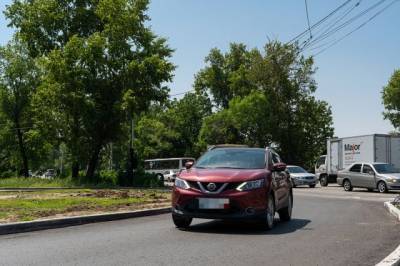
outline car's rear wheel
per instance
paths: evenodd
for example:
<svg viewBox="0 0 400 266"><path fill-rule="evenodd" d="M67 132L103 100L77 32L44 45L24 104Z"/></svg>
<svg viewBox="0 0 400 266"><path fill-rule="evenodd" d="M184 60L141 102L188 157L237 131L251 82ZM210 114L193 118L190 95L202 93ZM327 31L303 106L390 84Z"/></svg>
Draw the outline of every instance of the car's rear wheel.
<svg viewBox="0 0 400 266"><path fill-rule="evenodd" d="M345 191L352 191L353 189L352 185L350 181L351 180L345 179L343 182L343 186Z"/></svg>
<svg viewBox="0 0 400 266"><path fill-rule="evenodd" d="M378 190L380 193L384 193L388 192L387 186L385 182L384 181L380 181L378 184Z"/></svg>
<svg viewBox="0 0 400 266"><path fill-rule="evenodd" d="M293 199L291 193L289 193L288 200L288 205L287 207L282 209L278 211L279 215L281 221L287 221L291 220L292 211L293 205Z"/></svg>
<svg viewBox="0 0 400 266"><path fill-rule="evenodd" d="M328 177L324 175L325 176L320 177L320 182L321 186L328 186Z"/></svg>
<svg viewBox="0 0 400 266"><path fill-rule="evenodd" d="M311 188L315 188L316 184L312 184L308 186Z"/></svg>
<svg viewBox="0 0 400 266"><path fill-rule="evenodd" d="M173 214L172 213L172 218L174 223L177 228L188 228L190 225L192 221L192 218L189 218L180 216Z"/></svg>

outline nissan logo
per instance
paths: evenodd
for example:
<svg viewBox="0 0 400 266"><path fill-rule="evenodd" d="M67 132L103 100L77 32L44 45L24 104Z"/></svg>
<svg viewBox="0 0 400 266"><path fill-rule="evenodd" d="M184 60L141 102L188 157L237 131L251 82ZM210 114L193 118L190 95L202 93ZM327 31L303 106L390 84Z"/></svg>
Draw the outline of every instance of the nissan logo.
<svg viewBox="0 0 400 266"><path fill-rule="evenodd" d="M216 188L216 184L214 183L210 183L207 185L207 189L210 191L214 191Z"/></svg>

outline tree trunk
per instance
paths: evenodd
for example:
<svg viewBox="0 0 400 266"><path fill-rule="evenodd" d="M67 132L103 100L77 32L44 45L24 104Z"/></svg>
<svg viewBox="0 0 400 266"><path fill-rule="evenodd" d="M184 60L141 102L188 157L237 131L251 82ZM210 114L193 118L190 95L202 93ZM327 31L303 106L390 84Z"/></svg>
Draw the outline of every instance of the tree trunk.
<svg viewBox="0 0 400 266"><path fill-rule="evenodd" d="M79 162L75 160L72 164L72 178L78 178L79 174Z"/></svg>
<svg viewBox="0 0 400 266"><path fill-rule="evenodd" d="M22 161L22 173L25 177L29 177L29 173L28 158L27 158L25 146L23 140L23 135L22 131L20 127L20 124L18 119L16 119L15 124L17 132L18 143L21 157Z"/></svg>
<svg viewBox="0 0 400 266"><path fill-rule="evenodd" d="M98 162L99 158L99 154L102 147L102 144L100 143L96 144L96 145L90 158L86 174L86 179L92 181L94 181L94 175Z"/></svg>

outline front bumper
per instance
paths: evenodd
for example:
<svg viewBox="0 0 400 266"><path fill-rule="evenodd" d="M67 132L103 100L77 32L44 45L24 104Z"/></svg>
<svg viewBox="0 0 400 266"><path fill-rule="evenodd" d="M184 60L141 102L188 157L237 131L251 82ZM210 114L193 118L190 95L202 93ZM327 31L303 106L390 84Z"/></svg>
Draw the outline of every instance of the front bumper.
<svg viewBox="0 0 400 266"><path fill-rule="evenodd" d="M187 190L176 188L174 187L172 197L172 211L174 215L176 215L193 218L216 219L251 219L264 216L267 208L267 190L264 188L257 189L250 191L239 191L233 190L225 191L219 194L206 194L191 189ZM229 199L229 208L225 209L200 209L199 207L198 198L225 198Z"/></svg>
<svg viewBox="0 0 400 266"><path fill-rule="evenodd" d="M294 178L292 179L294 183L296 186L303 185L315 185L317 181L316 179L296 179Z"/></svg>

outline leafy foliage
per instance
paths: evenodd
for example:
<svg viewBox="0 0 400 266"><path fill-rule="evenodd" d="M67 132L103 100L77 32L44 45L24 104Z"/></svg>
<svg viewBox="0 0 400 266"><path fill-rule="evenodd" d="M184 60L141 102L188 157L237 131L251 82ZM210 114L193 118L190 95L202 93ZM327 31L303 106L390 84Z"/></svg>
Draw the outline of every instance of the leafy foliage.
<svg viewBox="0 0 400 266"><path fill-rule="evenodd" d="M400 70L396 70L391 77L387 85L383 88L382 95L383 102L385 109L384 118L389 120L397 130L400 126Z"/></svg>

